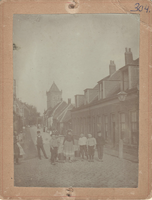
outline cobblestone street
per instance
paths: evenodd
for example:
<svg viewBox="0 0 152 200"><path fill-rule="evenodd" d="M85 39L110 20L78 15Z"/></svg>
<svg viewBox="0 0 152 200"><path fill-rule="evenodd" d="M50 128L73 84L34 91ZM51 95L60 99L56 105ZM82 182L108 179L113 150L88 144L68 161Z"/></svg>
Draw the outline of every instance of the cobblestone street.
<svg viewBox="0 0 152 200"><path fill-rule="evenodd" d="M68 186L77 187L115 187L113 188L122 187L137 187L138 183L138 163L134 163L130 161L122 159L122 160L116 157L110 155L104 154L104 158L103 162L99 162L95 154L95 160L96 161L92 162L77 160L71 163L56 163L56 165L51 165L50 161L42 157L42 161L37 158L27 159L26 160L22 159L19 165L14 165L14 178L15 186L30 187L70 187ZM49 140L49 133L42 133L43 138L45 143L44 147L47 153L48 157L50 157L49 146L48 142ZM31 127L30 130L33 141L35 140L36 134L36 127Z"/></svg>

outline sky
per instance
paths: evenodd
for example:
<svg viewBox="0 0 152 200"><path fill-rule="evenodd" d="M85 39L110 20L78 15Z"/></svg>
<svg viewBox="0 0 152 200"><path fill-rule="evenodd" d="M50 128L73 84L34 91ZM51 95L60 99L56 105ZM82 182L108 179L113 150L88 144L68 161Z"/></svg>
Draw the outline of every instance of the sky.
<svg viewBox="0 0 152 200"><path fill-rule="evenodd" d="M74 95L79 94L83 94L86 88L93 88L97 83L100 80L109 74L109 66L110 60L114 60L117 70L125 65L125 60L124 56L125 48L131 48L133 55L133 59L139 58L140 19L138 14L69 14L31 15L15 14L13 20L13 43L15 43L18 48L13 51L13 73L17 83L17 97L27 103L36 106L38 111L42 114L47 107L46 91L48 91L54 81L60 90L62 90L62 97L66 102L69 97L74 104Z"/></svg>

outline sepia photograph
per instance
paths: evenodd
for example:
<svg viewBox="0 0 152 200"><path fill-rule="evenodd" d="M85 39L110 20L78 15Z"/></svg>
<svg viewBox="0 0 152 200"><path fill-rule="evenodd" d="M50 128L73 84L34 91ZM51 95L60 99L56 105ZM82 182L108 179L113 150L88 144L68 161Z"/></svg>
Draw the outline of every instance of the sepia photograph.
<svg viewBox="0 0 152 200"><path fill-rule="evenodd" d="M19 187L67 187L100 188L138 188L139 140L139 49L140 25L140 14L134 14L18 14L13 14L13 145L14 149L12 153L14 157L14 186Z"/></svg>

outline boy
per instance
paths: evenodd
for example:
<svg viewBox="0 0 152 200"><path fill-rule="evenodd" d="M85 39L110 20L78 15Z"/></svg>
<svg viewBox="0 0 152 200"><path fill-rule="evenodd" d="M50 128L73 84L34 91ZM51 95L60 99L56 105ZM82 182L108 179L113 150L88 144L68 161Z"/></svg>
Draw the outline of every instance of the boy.
<svg viewBox="0 0 152 200"><path fill-rule="evenodd" d="M80 150L80 156L83 156L81 158L82 162L84 160L84 156L85 154L88 160L87 149L87 138L83 135L85 134L81 134L78 142Z"/></svg>
<svg viewBox="0 0 152 200"><path fill-rule="evenodd" d="M55 165L55 163L57 156L59 144L59 140L57 138L55 134L52 134L51 140L50 141L50 145L51 159L51 164Z"/></svg>
<svg viewBox="0 0 152 200"><path fill-rule="evenodd" d="M45 152L43 145L43 141L42 137L39 130L38 132L37 130L37 136L36 143L38 152L38 156L41 161L41 156L40 149L41 149L43 153L45 158L48 159L48 158Z"/></svg>
<svg viewBox="0 0 152 200"><path fill-rule="evenodd" d="M89 157L88 161L90 162L94 162L93 157L94 159L94 151L96 147L96 139L91 136L93 135L89 134L88 133L88 138L87 142L88 150Z"/></svg>
<svg viewBox="0 0 152 200"><path fill-rule="evenodd" d="M96 141L97 139L97 146L98 158L101 163L103 160L102 161L103 157L103 148L105 144L105 142L104 138L101 133L102 132L98 132L98 135Z"/></svg>

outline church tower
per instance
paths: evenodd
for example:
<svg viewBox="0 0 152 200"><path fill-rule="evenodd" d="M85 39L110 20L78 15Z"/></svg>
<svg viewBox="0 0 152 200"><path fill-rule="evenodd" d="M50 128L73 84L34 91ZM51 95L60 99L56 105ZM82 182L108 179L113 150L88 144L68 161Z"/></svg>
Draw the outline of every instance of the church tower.
<svg viewBox="0 0 152 200"><path fill-rule="evenodd" d="M46 91L47 99L47 109L51 107L52 108L54 108L60 101L61 103L62 97L62 91L60 91L55 83L53 81L53 83L49 91L47 93Z"/></svg>

